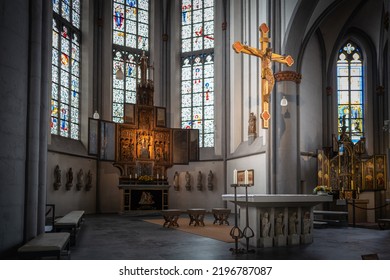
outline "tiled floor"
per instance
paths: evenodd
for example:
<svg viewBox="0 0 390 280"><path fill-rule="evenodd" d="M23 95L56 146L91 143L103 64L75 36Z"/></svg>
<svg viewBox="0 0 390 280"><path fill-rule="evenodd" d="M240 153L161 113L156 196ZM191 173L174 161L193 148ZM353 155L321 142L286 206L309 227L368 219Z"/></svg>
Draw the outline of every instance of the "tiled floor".
<svg viewBox="0 0 390 280"><path fill-rule="evenodd" d="M273 248L256 248L254 253L235 255L229 249L234 247L234 243L227 243L183 232L173 229L168 229L161 226L142 221L152 217L140 216L126 216L114 214L105 214L103 215L87 215L81 230L78 236L77 245L71 248L71 260L126 260L130 259L137 260L232 260L236 259L301 260L361 260L361 255L370 254L377 254L380 260L390 260L390 230L386 230L346 227L333 227L318 229L314 229L314 243L307 245ZM245 244L239 246L244 248Z"/></svg>

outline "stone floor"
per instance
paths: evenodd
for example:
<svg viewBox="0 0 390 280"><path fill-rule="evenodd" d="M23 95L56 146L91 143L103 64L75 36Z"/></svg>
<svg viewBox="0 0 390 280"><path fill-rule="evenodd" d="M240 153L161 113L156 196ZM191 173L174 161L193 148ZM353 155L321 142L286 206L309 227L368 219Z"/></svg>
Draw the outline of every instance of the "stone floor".
<svg viewBox="0 0 390 280"><path fill-rule="evenodd" d="M384 230L353 227L330 227L318 229L314 229L314 239L313 244L274 248L255 248L255 253L241 254L232 254L230 249L235 247L233 243L227 243L191 234L149 223L143 221L151 216L132 216L113 214L102 214L100 215L86 215L85 221L79 234L76 246L71 248L71 259L76 260L207 260L243 260L247 259L272 260L361 260L361 255L372 254L377 254L380 260L390 260L390 230ZM239 248L244 248L246 244L239 244Z"/></svg>

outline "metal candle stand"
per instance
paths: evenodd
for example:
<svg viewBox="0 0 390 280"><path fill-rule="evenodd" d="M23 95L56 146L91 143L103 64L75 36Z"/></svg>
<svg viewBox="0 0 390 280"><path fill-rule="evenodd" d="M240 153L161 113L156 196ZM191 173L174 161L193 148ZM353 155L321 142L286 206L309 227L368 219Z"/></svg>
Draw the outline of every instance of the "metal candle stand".
<svg viewBox="0 0 390 280"><path fill-rule="evenodd" d="M249 225L248 204L248 194L247 190L250 185L246 184L240 185L236 184L232 184L231 187L234 187L234 193L235 215L235 226L231 229L230 234L230 235L235 241L235 248L234 248L229 249L235 254L252 253L256 250L249 250L249 239L253 237L254 236L254 232L253 231ZM243 231L238 227L237 212L237 187L245 187L246 191L245 193L246 197L246 225ZM246 250L242 248L240 250L238 247L238 240L244 237L245 237L246 239Z"/></svg>

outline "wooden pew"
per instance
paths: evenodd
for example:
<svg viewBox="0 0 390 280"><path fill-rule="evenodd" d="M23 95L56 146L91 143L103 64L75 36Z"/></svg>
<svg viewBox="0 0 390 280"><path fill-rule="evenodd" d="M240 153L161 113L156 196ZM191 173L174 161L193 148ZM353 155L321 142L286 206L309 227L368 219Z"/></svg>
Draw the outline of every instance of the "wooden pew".
<svg viewBox="0 0 390 280"><path fill-rule="evenodd" d="M40 259L50 257L55 257L60 260L61 256L66 254L70 258L70 233L66 232L55 232L53 233L43 233L37 236L19 248L17 253L20 259Z"/></svg>
<svg viewBox="0 0 390 280"><path fill-rule="evenodd" d="M61 218L57 219L54 224L55 230L56 232L60 232L65 231L70 233L71 235L71 244L74 245L76 244L76 238L77 234L81 227L81 225L83 221L84 211L82 210L78 210L76 211L72 211Z"/></svg>

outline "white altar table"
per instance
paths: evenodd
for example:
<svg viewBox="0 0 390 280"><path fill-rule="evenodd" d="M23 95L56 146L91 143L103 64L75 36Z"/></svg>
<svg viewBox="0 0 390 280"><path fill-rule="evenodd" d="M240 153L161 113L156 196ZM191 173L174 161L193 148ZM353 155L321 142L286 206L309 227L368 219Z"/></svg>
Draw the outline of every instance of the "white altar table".
<svg viewBox="0 0 390 280"><path fill-rule="evenodd" d="M308 244L313 242L313 222L314 218L313 211L314 206L326 202L331 202L334 198L330 195L310 195L288 194L268 195L270 194L248 194L248 205L249 225L252 229L254 233L253 237L249 239L249 245L257 247L277 247L291 245ZM237 206L239 206L239 226L242 231L246 226L246 197L242 194L237 194ZM234 204L235 201L234 194L223 194L222 199ZM244 237L240 242L246 242Z"/></svg>

